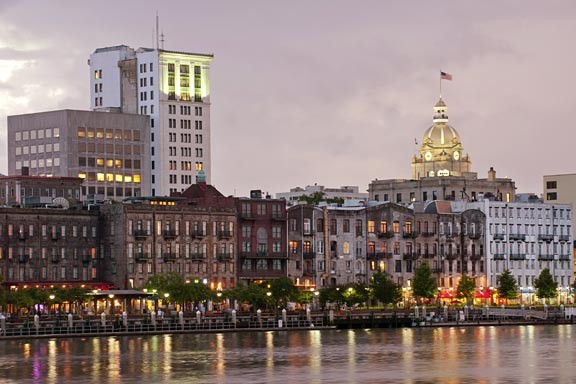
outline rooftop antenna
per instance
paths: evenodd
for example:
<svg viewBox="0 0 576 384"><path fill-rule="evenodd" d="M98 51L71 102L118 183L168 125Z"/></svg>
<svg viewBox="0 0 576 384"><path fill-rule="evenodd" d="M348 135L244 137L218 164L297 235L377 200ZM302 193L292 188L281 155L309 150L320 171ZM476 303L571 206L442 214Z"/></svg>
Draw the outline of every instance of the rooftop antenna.
<svg viewBox="0 0 576 384"><path fill-rule="evenodd" d="M165 40L164 38L165 36L163 32L160 35L160 49L164 50L164 40Z"/></svg>
<svg viewBox="0 0 576 384"><path fill-rule="evenodd" d="M158 11L156 11L156 49L159 49L159 20Z"/></svg>

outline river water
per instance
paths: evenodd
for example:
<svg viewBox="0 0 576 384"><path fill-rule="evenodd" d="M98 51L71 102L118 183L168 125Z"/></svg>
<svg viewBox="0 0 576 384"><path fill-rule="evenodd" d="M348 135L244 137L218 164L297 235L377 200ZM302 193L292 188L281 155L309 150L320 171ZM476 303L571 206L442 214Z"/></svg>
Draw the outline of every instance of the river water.
<svg viewBox="0 0 576 384"><path fill-rule="evenodd" d="M0 382L5 383L229 383L508 383L576 383L576 325L547 326L506 326L484 327L351 330L319 330L284 332L245 332L218 334L203 334L24 340L0 340Z"/></svg>

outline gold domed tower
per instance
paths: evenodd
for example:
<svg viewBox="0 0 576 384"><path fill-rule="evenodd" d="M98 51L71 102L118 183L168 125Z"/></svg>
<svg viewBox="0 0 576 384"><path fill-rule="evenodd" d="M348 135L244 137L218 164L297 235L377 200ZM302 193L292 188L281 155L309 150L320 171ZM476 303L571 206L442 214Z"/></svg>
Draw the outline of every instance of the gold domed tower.
<svg viewBox="0 0 576 384"><path fill-rule="evenodd" d="M433 125L426 130L423 137L419 156L415 155L412 161L412 178L416 180L428 177L461 176L471 171L471 162L468 155L463 155L463 148L460 140L460 136L454 128L448 124L447 107L441 97L434 108Z"/></svg>

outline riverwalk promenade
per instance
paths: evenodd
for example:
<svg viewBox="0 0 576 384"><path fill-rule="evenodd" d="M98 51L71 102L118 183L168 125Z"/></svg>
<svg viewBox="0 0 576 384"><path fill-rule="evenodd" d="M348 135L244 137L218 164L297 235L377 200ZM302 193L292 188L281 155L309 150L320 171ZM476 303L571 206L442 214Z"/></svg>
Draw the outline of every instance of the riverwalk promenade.
<svg viewBox="0 0 576 384"><path fill-rule="evenodd" d="M70 314L57 317L53 316L36 316L16 319L0 316L0 340L12 339L103 336L119 335L199 333L264 331L283 331L309 329L395 328L410 327L440 327L504 325L555 324L573 323L574 318L571 312L561 308L519 309L495 307L491 308L444 308L400 310L307 311L295 312L280 311L276 312L238 313L234 312L203 314L199 312L194 313L172 312L167 316L119 314L115 316L100 315L81 318Z"/></svg>

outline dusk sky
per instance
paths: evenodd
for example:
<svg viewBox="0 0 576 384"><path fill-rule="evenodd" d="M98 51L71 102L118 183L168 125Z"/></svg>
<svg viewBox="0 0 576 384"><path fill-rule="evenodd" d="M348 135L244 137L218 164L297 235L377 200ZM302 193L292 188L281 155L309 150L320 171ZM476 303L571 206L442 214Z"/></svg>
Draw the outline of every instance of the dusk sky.
<svg viewBox="0 0 576 384"><path fill-rule="evenodd" d="M273 194L316 183L330 187L355 184L364 192L372 179L411 178L411 159L426 128L432 124L433 107L439 98L439 70L453 74L453 82L443 82L443 97L448 107L450 122L460 134L465 151L471 156L473 170L483 179L492 165L500 177L514 178L519 192L542 193L542 175L576 172L571 158L576 134L573 126L576 112L576 50L572 44L576 33L576 2L515 0L474 2L430 0L402 2L385 1L295 0L289 1L251 0L164 2L158 1L34 1L0 0L0 173L7 173L6 116L60 109L89 109L89 56L96 48L123 44L133 47L153 47L156 10L165 36L164 49L214 54L211 73L213 184L225 195L246 196L251 189L261 189Z"/></svg>

